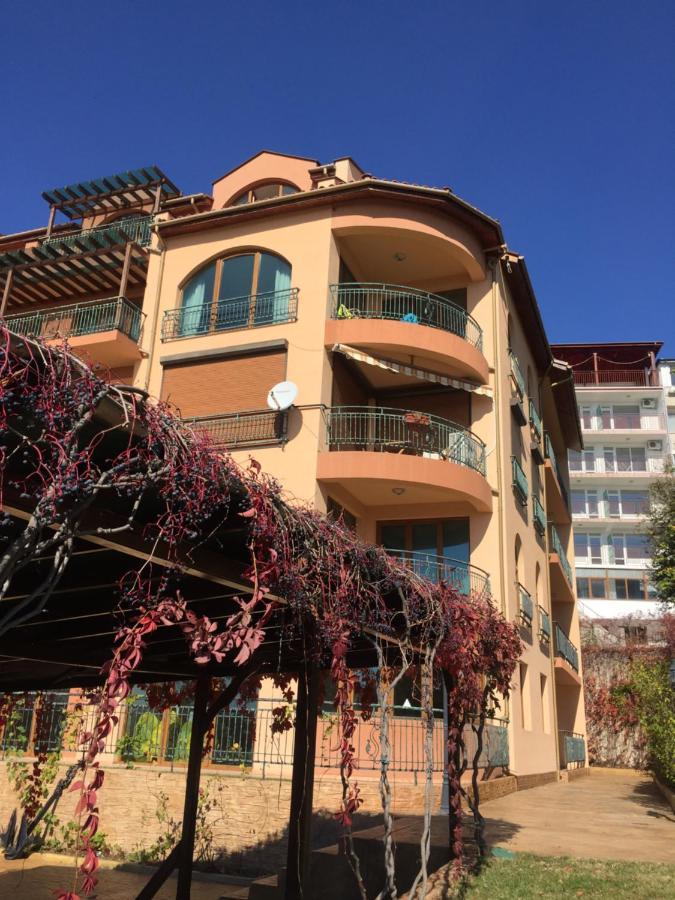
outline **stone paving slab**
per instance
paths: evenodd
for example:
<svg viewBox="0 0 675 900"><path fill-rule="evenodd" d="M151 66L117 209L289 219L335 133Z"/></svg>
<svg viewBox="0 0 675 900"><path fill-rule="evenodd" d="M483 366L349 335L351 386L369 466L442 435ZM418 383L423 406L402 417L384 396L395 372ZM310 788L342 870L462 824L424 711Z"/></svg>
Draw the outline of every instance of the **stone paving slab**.
<svg viewBox="0 0 675 900"><path fill-rule="evenodd" d="M675 864L675 816L649 776L627 770L591 770L589 776L568 783L552 784L514 793L482 805L482 811L488 821L487 834L489 843L511 850L546 855L667 863Z"/></svg>

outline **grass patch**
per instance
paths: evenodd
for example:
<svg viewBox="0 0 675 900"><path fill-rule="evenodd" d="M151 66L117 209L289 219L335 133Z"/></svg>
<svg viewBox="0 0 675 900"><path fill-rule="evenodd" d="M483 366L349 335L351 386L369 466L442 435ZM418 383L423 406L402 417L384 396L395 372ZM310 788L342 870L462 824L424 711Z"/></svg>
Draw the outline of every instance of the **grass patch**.
<svg viewBox="0 0 675 900"><path fill-rule="evenodd" d="M521 900L525 898L605 898L609 900L635 900L641 898L652 900L672 900L675 896L675 865L657 864L557 857L542 857L531 854L517 854L514 859L506 860L491 858L477 875L470 878L461 896L475 900Z"/></svg>

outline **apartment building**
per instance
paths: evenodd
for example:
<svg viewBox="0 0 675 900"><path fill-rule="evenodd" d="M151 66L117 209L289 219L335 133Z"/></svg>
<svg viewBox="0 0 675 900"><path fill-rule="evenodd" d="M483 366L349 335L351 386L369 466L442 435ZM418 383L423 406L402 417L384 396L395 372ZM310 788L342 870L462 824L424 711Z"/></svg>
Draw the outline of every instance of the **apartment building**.
<svg viewBox="0 0 675 900"><path fill-rule="evenodd" d="M194 428L206 430L244 464L252 454L284 487L290 499L341 517L366 540L382 544L432 578L446 578L464 592L489 593L508 618L520 624L525 647L511 698L493 729L503 731L510 770L523 777L552 776L563 767L585 764L585 729L567 459L582 450L581 434L570 370L550 350L523 256L509 250L498 222L447 190L375 178L347 157L329 163L263 151L215 180L209 193L185 194L156 166L69 185L43 194L50 211L46 227L0 237L0 285L3 313L12 329L52 341L67 339L72 350L109 370L112 378L169 401ZM407 683L396 696L397 708L416 705L415 684ZM290 407L272 389L292 381Z"/></svg>
<svg viewBox="0 0 675 900"><path fill-rule="evenodd" d="M649 486L661 476L672 455L669 427L669 405L672 382L670 366L657 360L662 344L658 342L554 345L553 353L570 365L573 371L584 438L584 451L572 451L569 456L577 589L581 612L592 618L620 618L637 613L652 617L658 610L658 597L649 580L650 548L644 525L649 502Z"/></svg>

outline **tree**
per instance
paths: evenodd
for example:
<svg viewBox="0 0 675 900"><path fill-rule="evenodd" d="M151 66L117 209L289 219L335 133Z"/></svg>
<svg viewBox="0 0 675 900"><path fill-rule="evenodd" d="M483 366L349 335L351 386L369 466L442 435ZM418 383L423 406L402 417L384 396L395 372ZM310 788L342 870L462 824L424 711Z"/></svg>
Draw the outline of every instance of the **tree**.
<svg viewBox="0 0 675 900"><path fill-rule="evenodd" d="M670 465L662 478L652 485L649 517L647 525L651 541L652 551L651 578L660 599L666 607L675 609L675 472Z"/></svg>

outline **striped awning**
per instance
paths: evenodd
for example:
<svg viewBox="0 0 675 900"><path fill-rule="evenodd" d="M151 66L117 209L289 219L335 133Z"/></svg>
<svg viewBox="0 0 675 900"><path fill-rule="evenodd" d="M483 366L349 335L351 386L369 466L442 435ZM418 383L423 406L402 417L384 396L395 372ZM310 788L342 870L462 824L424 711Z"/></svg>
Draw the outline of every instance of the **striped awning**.
<svg viewBox="0 0 675 900"><path fill-rule="evenodd" d="M356 361L381 368L385 370L417 378L426 381L469 392L475 394L492 398L492 389L488 387L421 369L401 363L372 356L360 350L344 344L337 343L332 346L332 350Z"/></svg>

